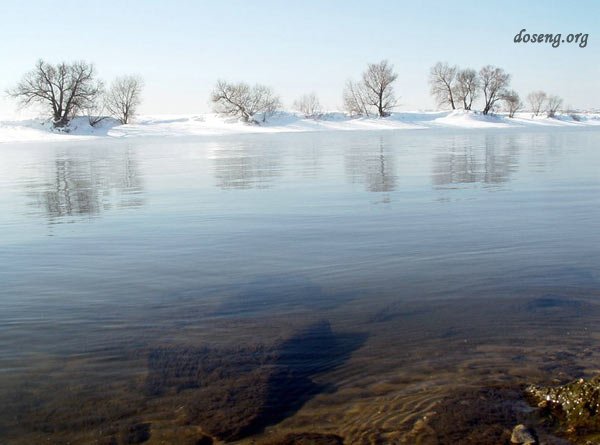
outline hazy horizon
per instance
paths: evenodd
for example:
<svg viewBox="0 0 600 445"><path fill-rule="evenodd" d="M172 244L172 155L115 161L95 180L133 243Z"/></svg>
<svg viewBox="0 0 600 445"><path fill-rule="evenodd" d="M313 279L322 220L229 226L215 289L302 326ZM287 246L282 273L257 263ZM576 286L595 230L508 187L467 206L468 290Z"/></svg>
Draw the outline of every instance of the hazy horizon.
<svg viewBox="0 0 600 445"><path fill-rule="evenodd" d="M395 87L401 109L436 109L427 84L430 67L439 60L477 69L487 64L500 66L513 76L511 85L523 98L531 91L540 89L563 97L565 106L584 109L600 108L600 92L596 85L600 70L600 53L595 41L600 3L590 1L569 5L554 1L523 4L517 1L489 4L471 1L455 4L439 1L404 4L385 2L306 2L295 4L271 1L218 3L178 1L160 4L135 1L123 5L114 1L82 6L72 1L63 2L58 17L55 4L47 1L34 1L5 6L0 35L2 41L11 43L0 48L3 67L0 73L0 89L4 91L17 83L24 73L32 69L37 59L56 62L82 59L94 63L100 77L107 82L121 74L139 74L146 82L140 114L198 113L210 111L208 96L217 79L268 84L280 95L287 109L299 95L315 91L325 109L341 109L343 86L348 79L359 77L367 63L387 59L395 66L399 76ZM548 44L514 44L513 37L523 28L532 33L588 33L589 37L585 48L565 43L555 48ZM14 115L18 105L4 94L0 100L0 115Z"/></svg>

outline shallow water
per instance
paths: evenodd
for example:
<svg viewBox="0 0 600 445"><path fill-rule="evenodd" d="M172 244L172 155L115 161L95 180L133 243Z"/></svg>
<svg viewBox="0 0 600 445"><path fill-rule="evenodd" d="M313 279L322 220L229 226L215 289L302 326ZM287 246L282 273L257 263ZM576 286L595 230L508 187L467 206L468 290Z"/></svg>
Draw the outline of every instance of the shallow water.
<svg viewBox="0 0 600 445"><path fill-rule="evenodd" d="M470 432L461 424L509 424L511 414L498 419L479 409L480 418L452 418L452 402L482 388L508 388L518 405L518 385L566 380L598 371L600 252L600 131L594 130L547 130L356 132L257 135L205 138L101 140L63 144L0 145L0 443L197 443L203 432L228 440L269 440L283 433L305 431L338 434L348 443L451 443Z"/></svg>

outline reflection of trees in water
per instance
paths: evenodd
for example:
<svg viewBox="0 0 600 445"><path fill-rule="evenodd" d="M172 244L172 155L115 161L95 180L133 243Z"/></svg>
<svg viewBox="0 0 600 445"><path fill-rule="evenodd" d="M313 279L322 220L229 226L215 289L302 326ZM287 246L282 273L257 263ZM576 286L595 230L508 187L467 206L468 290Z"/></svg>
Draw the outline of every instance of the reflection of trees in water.
<svg viewBox="0 0 600 445"><path fill-rule="evenodd" d="M373 192L389 192L395 190L397 177L394 172L395 170L394 155L390 150L389 145L381 138L377 146L358 146L350 147L345 154L345 162L346 174L351 183L364 183L368 191Z"/></svg>
<svg viewBox="0 0 600 445"><path fill-rule="evenodd" d="M43 182L28 184L29 194L33 201L31 204L44 210L50 221L66 217L89 215L96 215L112 208L119 208L138 207L143 205L143 187L137 162L130 151L112 151L107 154L100 156L92 152L82 152L75 154L60 152L49 166L47 176Z"/></svg>
<svg viewBox="0 0 600 445"><path fill-rule="evenodd" d="M266 188L270 187L273 180L281 175L281 156L274 147L266 146L243 145L232 148L220 147L215 149L214 164L214 170L216 185L223 189L239 189Z"/></svg>
<svg viewBox="0 0 600 445"><path fill-rule="evenodd" d="M482 144L475 143L469 138L454 138L450 144L446 144L434 155L432 181L434 185L438 186L450 184L473 183L498 184L506 182L510 179L510 175L517 170L519 151L517 142L514 136L487 135Z"/></svg>
<svg viewBox="0 0 600 445"><path fill-rule="evenodd" d="M309 142L304 142L295 148L294 153L294 165L298 165L299 172L302 177L312 179L316 178L322 167L321 164L321 151L319 146L313 138Z"/></svg>

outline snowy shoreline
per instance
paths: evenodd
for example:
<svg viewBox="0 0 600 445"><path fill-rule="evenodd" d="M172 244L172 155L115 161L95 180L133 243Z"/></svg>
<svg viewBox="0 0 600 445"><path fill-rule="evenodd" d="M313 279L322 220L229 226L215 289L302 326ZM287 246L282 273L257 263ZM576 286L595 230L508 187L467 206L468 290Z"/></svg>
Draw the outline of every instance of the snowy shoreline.
<svg viewBox="0 0 600 445"><path fill-rule="evenodd" d="M503 114L485 116L479 113L459 110L436 112L397 112L386 118L352 118L340 112L325 113L319 120L305 118L295 113L281 112L262 125L249 125L234 119L228 119L212 114L139 116L133 124L121 125L113 119L107 119L95 127L89 125L87 118L77 118L73 120L67 132L55 131L49 122L42 119L14 120L0 120L0 143L48 141L73 141L97 138L108 138L202 136L259 133L307 132L333 131L404 130L447 128L479 129L488 128L579 127L600 126L600 113L559 114L554 118L548 118L544 116L532 117L531 113L525 112L519 113L512 119Z"/></svg>

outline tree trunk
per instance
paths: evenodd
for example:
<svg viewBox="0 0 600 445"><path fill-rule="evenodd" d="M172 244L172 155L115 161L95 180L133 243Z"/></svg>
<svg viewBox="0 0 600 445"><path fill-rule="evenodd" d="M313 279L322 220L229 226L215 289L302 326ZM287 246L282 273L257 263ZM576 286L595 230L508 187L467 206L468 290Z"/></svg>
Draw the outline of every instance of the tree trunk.
<svg viewBox="0 0 600 445"><path fill-rule="evenodd" d="M64 127L68 124L69 120L67 115L66 114L62 116L61 117L60 115L58 119L55 119L54 123L54 127L56 128L60 128Z"/></svg>

